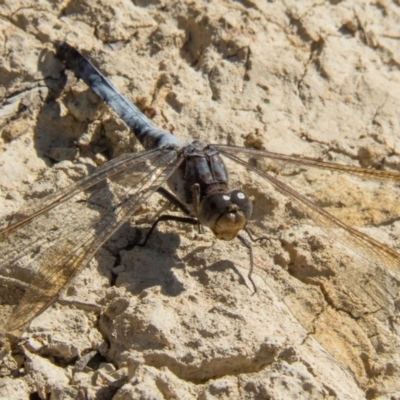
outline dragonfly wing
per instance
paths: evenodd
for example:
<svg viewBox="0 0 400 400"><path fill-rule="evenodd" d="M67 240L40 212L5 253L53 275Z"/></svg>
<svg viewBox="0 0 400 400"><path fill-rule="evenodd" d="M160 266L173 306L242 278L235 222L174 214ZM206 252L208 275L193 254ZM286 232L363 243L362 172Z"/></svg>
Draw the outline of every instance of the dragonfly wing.
<svg viewBox="0 0 400 400"><path fill-rule="evenodd" d="M301 193L325 210L350 226L385 225L398 219L400 214L400 205L397 200L400 195L400 172L361 168L354 166L321 161L297 156L290 156L265 151L227 146L217 146L223 151L238 156L252 165L271 175L276 177L296 191Z"/></svg>
<svg viewBox="0 0 400 400"><path fill-rule="evenodd" d="M363 212L361 187L356 182L360 180L370 189L379 190L386 196L389 192L394 193L393 198L384 204L373 204L378 208L388 208L389 221L395 221L400 214L398 201L400 174L395 172L373 171L327 163L314 162L308 159L304 166L298 157L283 157L273 153L218 145L222 155L257 175L251 175L253 182L245 183L243 190L254 190L255 227L263 237L266 232L274 231L278 240L270 239L268 246L276 263L266 266L263 258L255 263L255 271L287 305L289 310L304 327L336 358L361 375L366 374L364 365L371 365L378 371L384 371L388 364L397 365L396 357L399 343L397 321L400 280L400 254L369 235L347 224L333 215L329 198L314 192L318 189L301 177L307 174L316 181L327 179L328 184L321 184L329 193L340 192L338 200L346 204L345 194L361 198L355 209L358 213ZM283 172L278 169L269 169L271 159ZM346 179L350 179L349 190L344 188ZM316 178L309 172L317 168ZM288 165L289 173L283 173ZM356 220L350 215L350 223ZM334 179L332 184L329 180L331 175Z"/></svg>
<svg viewBox="0 0 400 400"><path fill-rule="evenodd" d="M355 166L339 164L331 162L326 162L304 157L291 155L287 155L261 150L232 146L216 145L221 151L230 154L249 158L262 159L267 159L288 165L293 165L323 169L333 171L333 170L350 174L364 178L383 181L390 181L400 183L400 172L362 168Z"/></svg>
<svg viewBox="0 0 400 400"><path fill-rule="evenodd" d="M3 235L3 240L0 252L0 259L5 260L1 267L6 270L24 263L36 265L37 269L20 303L8 322L6 329L18 337L26 328L31 320L48 308L57 298L59 293L87 264L99 248L151 195L173 172L178 166L180 161L175 150L160 150L122 157L119 162L114 160L110 163L112 168L108 169L107 165L103 166L90 177L82 180L71 186L73 196L62 194L60 198L52 199L43 212L37 211L34 218L27 217L28 222L21 221L16 229L9 227ZM24 251L23 257L15 257L19 248L28 248L29 252ZM13 243L11 258L6 252Z"/></svg>
<svg viewBox="0 0 400 400"><path fill-rule="evenodd" d="M271 159L275 162L281 162L285 165L297 165L303 167L324 169L334 173L350 174L363 179L379 181L394 184L400 184L400 172L373 170L307 159L303 160L299 157L282 155L264 151L231 147L232 146L218 146L224 155L230 158L256 173L267 181L277 190L295 202L321 227L330 229L329 233L338 241L351 248L365 258L381 266L386 267L396 273L400 273L400 254L364 233L348 225L317 204L318 199L312 201L298 191L292 188L290 184L285 183L285 178L289 183L291 179L284 176L276 177L269 173L238 157L243 156L259 159ZM395 208L393 217L400 218L400 210ZM341 188L333 188L339 190Z"/></svg>
<svg viewBox="0 0 400 400"><path fill-rule="evenodd" d="M94 173L40 200L33 201L33 205L28 203L24 208L22 215L13 216L8 226L0 231L0 271L8 268L26 255L27 255L44 242L49 241L54 242L57 238L61 231L57 226L49 232L43 232L43 221L46 217L46 213L63 204L81 193L92 188L96 188L96 185L103 183L108 179L113 179L127 169L144 164L156 150L153 151L136 154L125 154L111 161L96 169ZM55 222L60 214L63 221L67 222L66 217L73 218L73 213L61 212L57 211L56 214L50 214ZM140 172L137 172L131 176L138 177ZM51 220L49 216L47 225L51 224Z"/></svg>

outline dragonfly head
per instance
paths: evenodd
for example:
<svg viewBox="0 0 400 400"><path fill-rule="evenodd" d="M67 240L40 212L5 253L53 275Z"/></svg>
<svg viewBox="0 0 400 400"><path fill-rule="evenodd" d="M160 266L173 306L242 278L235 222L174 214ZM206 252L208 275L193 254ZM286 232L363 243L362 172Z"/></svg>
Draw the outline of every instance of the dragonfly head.
<svg viewBox="0 0 400 400"><path fill-rule="evenodd" d="M202 225L209 227L217 238L223 240L233 240L244 227L248 219L251 215L252 209L252 205L251 201L247 195L241 191L234 190L228 193L217 192L205 196L200 205L198 219Z"/></svg>

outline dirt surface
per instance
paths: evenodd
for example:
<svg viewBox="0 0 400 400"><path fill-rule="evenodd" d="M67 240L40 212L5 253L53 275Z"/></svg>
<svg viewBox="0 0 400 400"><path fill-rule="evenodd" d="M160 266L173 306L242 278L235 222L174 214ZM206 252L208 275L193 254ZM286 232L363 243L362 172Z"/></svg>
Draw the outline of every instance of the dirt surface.
<svg viewBox="0 0 400 400"><path fill-rule="evenodd" d="M91 173L95 167L123 153L143 150L124 124L80 81L55 58L54 42L61 39L80 49L125 94L160 127L184 140L201 139L207 142L257 148L368 168L400 171L400 1L276 1L252 0L230 1L43 1L17 1L0 2L0 213L2 225L29 200L37 200ZM129 242L145 233L156 213L166 212L166 202L156 195L103 247L57 303L33 321L14 350L2 349L0 365L0 398L11 399L125 399L400 399L400 345L399 300L400 274L390 273L388 265L372 263L367 250L349 251L333 239L348 240L312 221L292 200L273 190L263 179L230 162L231 186L244 189L254 201L254 212L250 227L255 235L267 237L254 245L256 294L248 279L249 255L239 241L218 242L208 230L201 236L194 227L170 223L160 226L145 248L129 248ZM267 168L334 215L396 250L400 251L399 185L366 182L333 173L286 167L278 162L259 160L257 165ZM1 319L4 324L23 291L23 283L31 279L32 269L20 267L0 272Z"/></svg>

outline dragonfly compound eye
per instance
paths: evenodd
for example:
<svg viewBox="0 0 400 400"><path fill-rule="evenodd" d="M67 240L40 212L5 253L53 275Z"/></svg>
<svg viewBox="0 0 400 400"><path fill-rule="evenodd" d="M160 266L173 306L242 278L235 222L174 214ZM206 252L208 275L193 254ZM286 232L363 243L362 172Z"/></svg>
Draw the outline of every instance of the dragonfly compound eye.
<svg viewBox="0 0 400 400"><path fill-rule="evenodd" d="M252 213L252 203L249 197L243 192L239 190L233 190L230 194L230 201L234 204L236 204L243 213L247 220L248 219L249 219Z"/></svg>
<svg viewBox="0 0 400 400"><path fill-rule="evenodd" d="M243 229L247 221L251 214L252 206L250 199L242 192L237 190L235 190L229 193L216 193L210 194L203 199L200 205L199 213L198 217L201 224L210 228L218 239L227 240L231 240L236 237L240 230Z"/></svg>

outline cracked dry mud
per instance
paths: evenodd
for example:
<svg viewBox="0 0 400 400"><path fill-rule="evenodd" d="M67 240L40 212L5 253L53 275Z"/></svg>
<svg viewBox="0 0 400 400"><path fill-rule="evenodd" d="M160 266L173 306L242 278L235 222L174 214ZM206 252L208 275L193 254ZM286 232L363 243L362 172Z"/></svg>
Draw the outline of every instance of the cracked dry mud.
<svg viewBox="0 0 400 400"><path fill-rule="evenodd" d="M205 1L17 1L0 3L0 100L0 216L3 223L29 199L37 199L86 175L95 167L124 152L142 150L125 126L86 86L67 71L68 82L62 82L63 65L55 58L53 43L62 39L81 49L123 93L127 94L157 125L188 141L196 137L214 143L262 148L285 154L296 154L350 165L400 170L400 3L396 1ZM0 366L0 398L84 399L306 399L400 399L400 336L398 290L387 294L395 309L370 307L367 290L386 273L378 268L365 287L356 281L340 282L341 273L362 267L368 261L344 249L328 238L289 201L248 172L235 166L230 168L232 185L244 188L254 200L253 233L269 237L255 246L256 282L258 290L254 296L246 277L249 264L247 252L238 242L218 243L209 232L199 235L193 227L167 224L159 228L146 247L126 250L130 241L145 231L155 214L165 209L165 202L156 196L105 245L59 301L33 322L12 355L3 351ZM299 169L285 176L286 181L344 220L399 251L398 189ZM17 268L2 274L0 282L1 319L4 324L33 272Z"/></svg>

